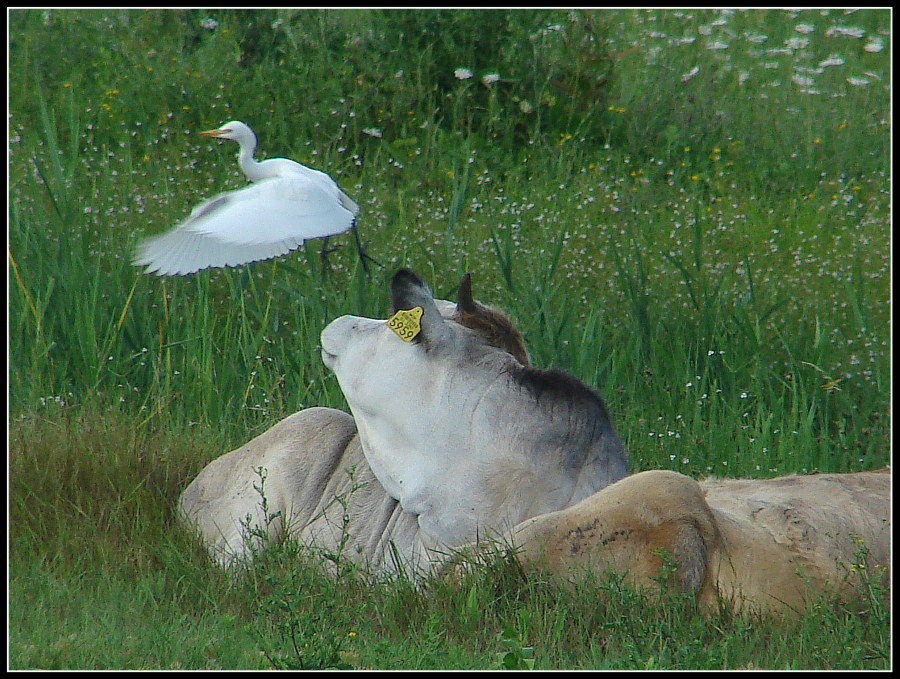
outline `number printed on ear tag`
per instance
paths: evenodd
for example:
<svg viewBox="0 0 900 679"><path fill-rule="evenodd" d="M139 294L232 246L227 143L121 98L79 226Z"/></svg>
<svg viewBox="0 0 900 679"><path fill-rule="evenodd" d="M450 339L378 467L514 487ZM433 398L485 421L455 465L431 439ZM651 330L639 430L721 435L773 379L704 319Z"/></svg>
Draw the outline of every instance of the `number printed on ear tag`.
<svg viewBox="0 0 900 679"><path fill-rule="evenodd" d="M409 342L419 334L421 330L420 319L423 314L423 308L418 306L408 310L399 310L388 320L387 324L404 342Z"/></svg>

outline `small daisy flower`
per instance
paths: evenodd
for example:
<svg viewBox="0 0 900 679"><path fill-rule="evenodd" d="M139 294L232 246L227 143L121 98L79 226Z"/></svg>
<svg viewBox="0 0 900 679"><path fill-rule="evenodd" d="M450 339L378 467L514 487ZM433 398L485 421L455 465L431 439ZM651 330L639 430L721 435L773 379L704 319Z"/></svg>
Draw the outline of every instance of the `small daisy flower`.
<svg viewBox="0 0 900 679"><path fill-rule="evenodd" d="M696 66L688 72L682 75L681 78L682 82L686 82L695 76L699 73L700 67Z"/></svg>

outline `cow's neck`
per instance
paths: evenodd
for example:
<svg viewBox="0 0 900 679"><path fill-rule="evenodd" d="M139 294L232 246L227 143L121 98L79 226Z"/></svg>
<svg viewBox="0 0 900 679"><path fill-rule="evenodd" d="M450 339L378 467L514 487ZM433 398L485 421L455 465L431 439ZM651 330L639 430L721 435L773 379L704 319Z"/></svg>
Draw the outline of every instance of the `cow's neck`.
<svg viewBox="0 0 900 679"><path fill-rule="evenodd" d="M524 407L499 380L481 389L471 389L459 395L458 411L470 413L464 423L441 417L397 426L374 417L356 417L364 453L371 469L389 495L399 501L404 509L417 515L424 543L433 547L453 547L497 534L534 515L563 508L571 503L577 483L576 471L558 463L559 451L534 451L534 421L521 415L534 400L523 398ZM587 474L585 486L590 485Z"/></svg>

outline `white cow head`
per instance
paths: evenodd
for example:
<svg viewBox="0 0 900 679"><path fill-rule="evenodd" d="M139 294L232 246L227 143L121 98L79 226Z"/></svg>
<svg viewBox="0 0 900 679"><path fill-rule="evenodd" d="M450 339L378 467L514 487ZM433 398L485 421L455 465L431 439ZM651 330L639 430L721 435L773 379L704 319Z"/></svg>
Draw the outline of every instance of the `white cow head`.
<svg viewBox="0 0 900 679"><path fill-rule="evenodd" d="M420 331L406 342L385 321L351 316L338 317L321 334L323 361L333 370L353 414L368 463L386 491L408 511L416 514L428 546L456 546L509 527L533 515L566 507L626 474L625 453L600 397L576 379L557 370L538 370L527 366L527 356L519 334L501 313L473 301L467 275L461 283L458 305L433 299L431 291L413 272L400 269L390 281L394 312L421 308Z"/></svg>

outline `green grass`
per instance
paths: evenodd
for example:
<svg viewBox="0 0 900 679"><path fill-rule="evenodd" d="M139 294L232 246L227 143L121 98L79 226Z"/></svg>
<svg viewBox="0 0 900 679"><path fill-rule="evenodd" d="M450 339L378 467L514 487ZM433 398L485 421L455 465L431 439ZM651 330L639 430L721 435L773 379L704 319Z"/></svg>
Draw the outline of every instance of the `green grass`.
<svg viewBox="0 0 900 679"><path fill-rule="evenodd" d="M454 584L437 581L421 591L353 575L333 582L300 565L287 544L240 583L216 571L172 517L176 496L206 463L304 406L346 406L315 348L323 325L343 313L383 317L388 307L387 280L395 268L408 265L448 298L463 272L473 272L476 298L508 310L522 329L535 364L564 368L601 390L628 448L632 470L667 467L692 475L751 476L872 469L889 463L890 11L717 11L253 11L12 10L9 17L9 369L10 666L17 668L260 667L329 664L363 667L496 667L533 660L535 668L884 668L889 666L889 617L875 607L862 616L825 603L797 622L698 616L674 592L654 601L614 584L573 591L502 565ZM329 172L361 206L360 231L382 268L363 273L348 235L323 267L316 242L276 261L170 280L144 275L128 263L136 241L174 226L202 197L243 185L233 145L199 142L195 132L237 118L255 127L264 157L287 156Z"/></svg>

